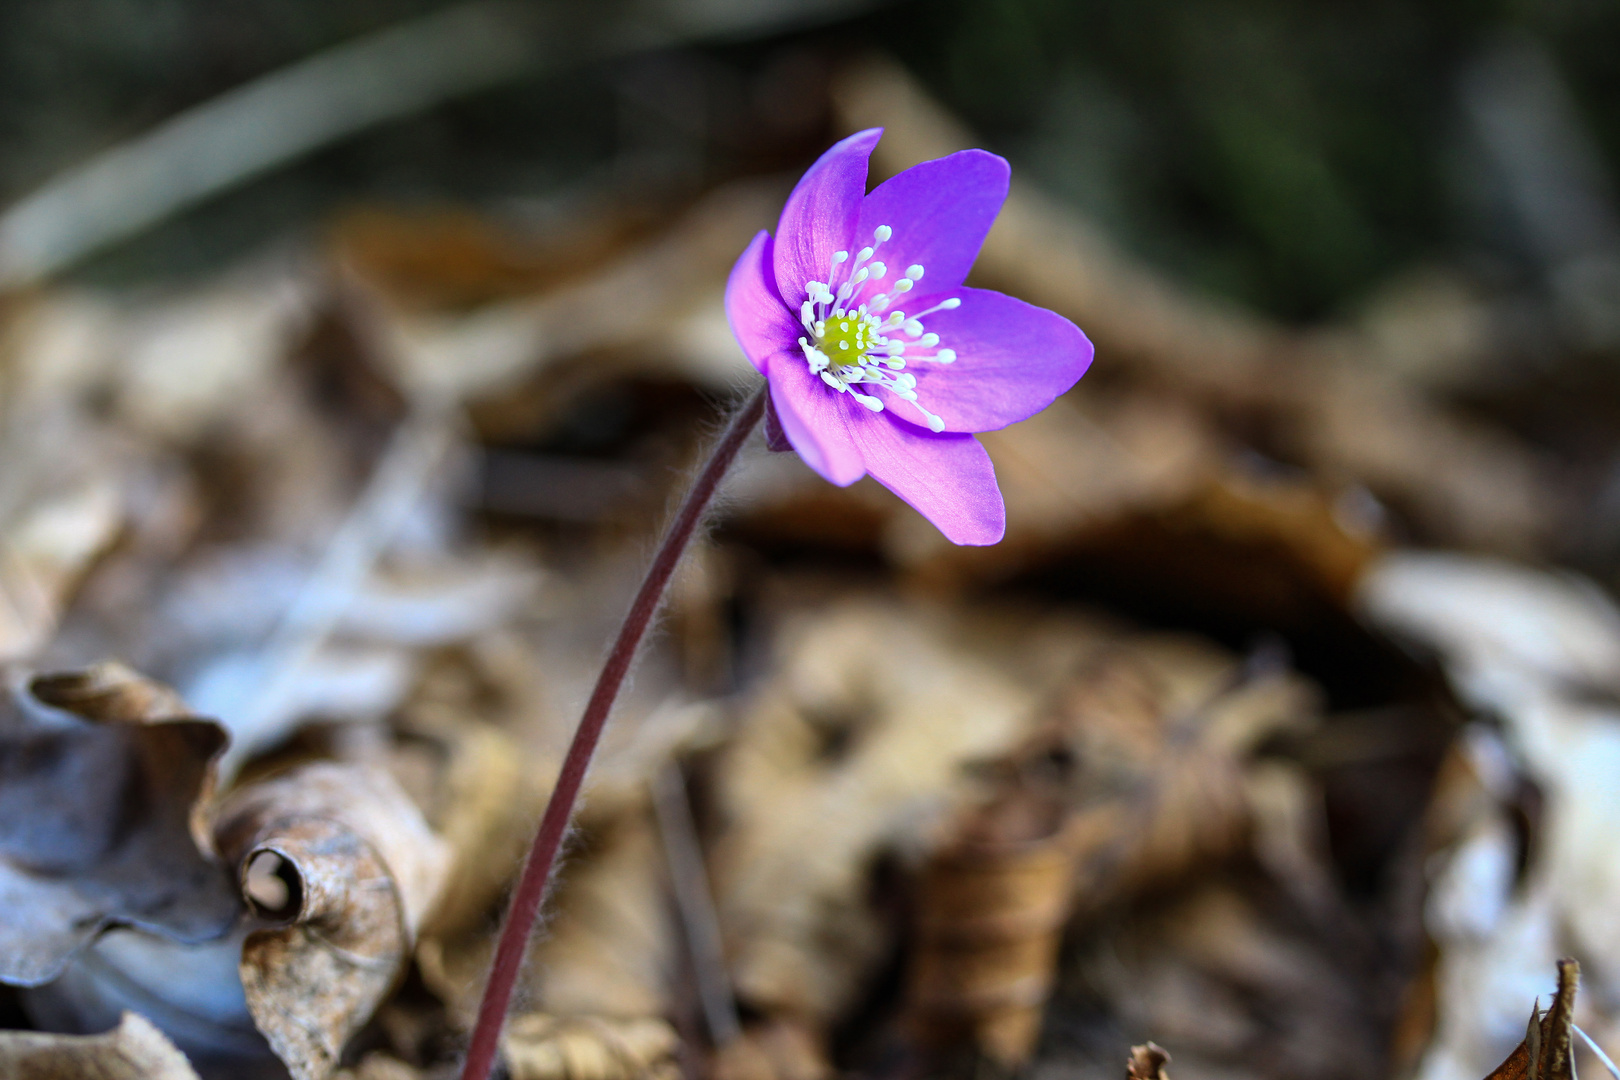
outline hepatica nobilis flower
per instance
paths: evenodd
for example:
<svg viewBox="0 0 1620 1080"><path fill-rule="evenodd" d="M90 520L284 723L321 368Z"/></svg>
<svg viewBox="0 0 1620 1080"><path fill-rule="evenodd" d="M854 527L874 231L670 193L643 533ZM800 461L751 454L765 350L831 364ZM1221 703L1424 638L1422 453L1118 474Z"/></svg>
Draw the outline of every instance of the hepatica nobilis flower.
<svg viewBox="0 0 1620 1080"><path fill-rule="evenodd" d="M757 390L733 416L673 518L616 638L570 745L510 903L465 1059L462 1080L486 1080L497 1056L501 1027L575 802L611 709L662 596L726 471L762 415L816 472L842 486L870 474L922 513L956 544L993 544L1003 536L1006 515L990 459L973 434L998 429L1037 413L1076 382L1090 363L1093 347L1075 326L1060 316L1000 294L962 284L1007 194L1009 166L993 154L973 149L916 166L866 193L867 160L881 133L870 129L838 143L809 170L788 199L775 237L761 232L742 254L727 283L726 308L735 335L768 384L768 395Z"/></svg>
<svg viewBox="0 0 1620 1080"><path fill-rule="evenodd" d="M787 200L774 238L763 230L744 251L729 277L725 299L729 324L750 360L768 379L773 425L808 465L827 480L844 487L869 474L923 514L956 544L997 543L1004 533L1005 511L989 456L973 433L997 430L1042 411L1081 377L1092 359L1092 344L1074 324L1052 312L996 292L964 286L964 280L1008 192L1009 167L1002 157L972 149L918 165L866 192L868 158L882 131L873 128L840 141L809 169Z"/></svg>

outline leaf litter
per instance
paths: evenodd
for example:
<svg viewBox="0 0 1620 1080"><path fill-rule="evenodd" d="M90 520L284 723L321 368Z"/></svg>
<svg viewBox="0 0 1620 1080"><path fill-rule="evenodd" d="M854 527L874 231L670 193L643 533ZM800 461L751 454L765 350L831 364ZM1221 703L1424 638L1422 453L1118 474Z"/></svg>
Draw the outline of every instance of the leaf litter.
<svg viewBox="0 0 1620 1080"><path fill-rule="evenodd" d="M1008 539L991 549L952 548L870 481L831 490L789 456L752 452L679 583L595 769L545 932L532 944L502 1058L518 1080L811 1080L853 1074L1272 1077L1558 1080L1601 1065L1572 1031L1620 1045L1615 698L1620 692L1620 615L1597 583L1546 566L1569 557L1565 467L1504 423L1457 408L1411 372L1475 359L1396 301L1406 320L1295 329L1205 299L1118 250L1080 214L1021 184L978 263L981 280L1074 317L1099 343L1099 371L1037 419L985 437L1008 501ZM592 203L560 234L529 234L479 213L360 210L293 257L269 255L216 284L154 295L42 287L3 310L0 634L9 692L0 714L0 980L8 989L0 1051L8 1075L396 1080L454 1075L508 889L647 536L695 451L714 398L745 374L716 302L732 257L781 199L781 176L735 178L681 207ZM961 125L892 63L861 60L833 76L827 104L841 126L888 125L874 168L886 174L969 143ZM676 840L653 791L674 769L694 844Z"/></svg>

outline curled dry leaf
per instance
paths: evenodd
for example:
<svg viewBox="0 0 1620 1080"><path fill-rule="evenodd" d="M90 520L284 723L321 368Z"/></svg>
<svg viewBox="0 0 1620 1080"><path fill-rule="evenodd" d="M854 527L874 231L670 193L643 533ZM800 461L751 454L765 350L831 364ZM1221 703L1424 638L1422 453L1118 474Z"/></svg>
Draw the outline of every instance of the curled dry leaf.
<svg viewBox="0 0 1620 1080"><path fill-rule="evenodd" d="M920 882L917 938L908 981L908 999L914 1034L927 1046L948 1046L968 1039L1000 1066L1013 1069L1026 1063L1034 1049L1044 1005L1052 985L1062 928L1068 914L1074 859L1062 832L1065 815L1020 812L1012 806L1015 795L975 818L964 838L930 858ZM999 828L989 818L1009 811L1033 828Z"/></svg>
<svg viewBox="0 0 1620 1080"><path fill-rule="evenodd" d="M439 895L448 859L442 843L428 828L416 807L387 773L375 768L317 763L237 792L221 807L217 834L221 850L240 869L244 890L260 916L287 920L285 925L250 933L243 948L240 972L250 1013L295 1080L321 1080L333 1073L347 1039L364 1024L400 977L411 954L418 928Z"/></svg>
<svg viewBox="0 0 1620 1080"><path fill-rule="evenodd" d="M1156 1044L1151 1041L1145 1044L1133 1046L1131 1050L1131 1056L1127 1063L1126 1080L1169 1080L1168 1074L1165 1068L1171 1060L1170 1055Z"/></svg>
<svg viewBox="0 0 1620 1080"><path fill-rule="evenodd" d="M134 1013L125 1013L117 1028L100 1035L78 1036L16 1031L0 1032L0 1075L15 1080L198 1080L186 1057L148 1021Z"/></svg>
<svg viewBox="0 0 1620 1080"><path fill-rule="evenodd" d="M224 934L240 909L240 900L213 852L200 816L211 789L213 763L227 740L218 724L193 716L172 691L112 662L81 670L42 675L23 681L0 706L0 982L33 987L57 977L71 956L106 926L119 922L183 941L200 941Z"/></svg>

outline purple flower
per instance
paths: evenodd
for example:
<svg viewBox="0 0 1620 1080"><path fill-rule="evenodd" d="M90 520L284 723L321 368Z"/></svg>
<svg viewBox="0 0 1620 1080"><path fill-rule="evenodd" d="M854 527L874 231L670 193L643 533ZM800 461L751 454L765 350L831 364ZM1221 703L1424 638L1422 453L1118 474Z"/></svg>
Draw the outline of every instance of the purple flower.
<svg viewBox="0 0 1620 1080"><path fill-rule="evenodd" d="M752 363L768 379L773 421L810 468L842 487L870 474L932 522L954 543L980 545L999 542L1005 530L1005 510L989 456L973 433L999 429L1038 413L1082 377L1094 352L1086 336L1065 318L1007 296L962 284L1006 196L1010 171L1005 159L973 149L917 165L866 192L867 161L882 132L872 128L838 142L811 167L786 201L775 238L762 231L738 259L727 284L726 307L732 330Z"/></svg>

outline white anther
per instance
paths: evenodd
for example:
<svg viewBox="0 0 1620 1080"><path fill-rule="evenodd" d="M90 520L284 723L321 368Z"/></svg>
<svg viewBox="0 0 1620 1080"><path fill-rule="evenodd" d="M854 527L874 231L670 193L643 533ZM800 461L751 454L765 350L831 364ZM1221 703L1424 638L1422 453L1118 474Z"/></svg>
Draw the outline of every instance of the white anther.
<svg viewBox="0 0 1620 1080"><path fill-rule="evenodd" d="M825 383L841 393L845 393L848 389L847 385L828 371L824 370L819 372L820 376Z"/></svg>
<svg viewBox="0 0 1620 1080"><path fill-rule="evenodd" d="M938 350L934 358L939 362L944 363L952 363L957 359L957 355L955 351L947 348Z"/></svg>
<svg viewBox="0 0 1620 1080"><path fill-rule="evenodd" d="M857 263L861 263L871 258L875 250L871 247L863 247L857 255L856 259Z"/></svg>
<svg viewBox="0 0 1620 1080"><path fill-rule="evenodd" d="M917 318L913 318L906 321L902 327L903 332L914 338L921 336L925 332L922 324Z"/></svg>
<svg viewBox="0 0 1620 1080"><path fill-rule="evenodd" d="M892 229L886 225L880 225L874 231L874 236L877 241L881 243L890 239L892 235Z"/></svg>
<svg viewBox="0 0 1620 1080"><path fill-rule="evenodd" d="M924 347L933 347L937 345L940 340L938 334L930 332L925 334L920 338L918 343Z"/></svg>
<svg viewBox="0 0 1620 1080"><path fill-rule="evenodd" d="M924 275L924 267L919 264L913 264L907 268L905 273L907 278L914 282L921 279Z"/></svg>
<svg viewBox="0 0 1620 1080"><path fill-rule="evenodd" d="M884 407L881 400L875 396L867 395L851 390L850 393L858 402L873 412L882 412Z"/></svg>
<svg viewBox="0 0 1620 1080"><path fill-rule="evenodd" d="M944 431L944 421L939 416L931 414L926 414L929 428L936 433L940 433ZM920 406L917 407L921 410Z"/></svg>
<svg viewBox="0 0 1620 1080"><path fill-rule="evenodd" d="M835 265L840 264L849 258L849 251L838 251L833 254L833 261Z"/></svg>
<svg viewBox="0 0 1620 1080"><path fill-rule="evenodd" d="M909 291L913 287L914 283L913 279L907 278L903 278L895 283L892 290L894 294L899 295Z"/></svg>
<svg viewBox="0 0 1620 1080"><path fill-rule="evenodd" d="M873 262L868 268L871 278L875 280L880 280L886 276L887 270L886 265L881 262Z"/></svg>
<svg viewBox="0 0 1620 1080"><path fill-rule="evenodd" d="M849 348L849 342L846 340L841 340L839 343L839 349L847 351Z"/></svg>
<svg viewBox="0 0 1620 1080"><path fill-rule="evenodd" d="M961 299L953 297L942 302L938 306L937 310L953 310L961 306Z"/></svg>

